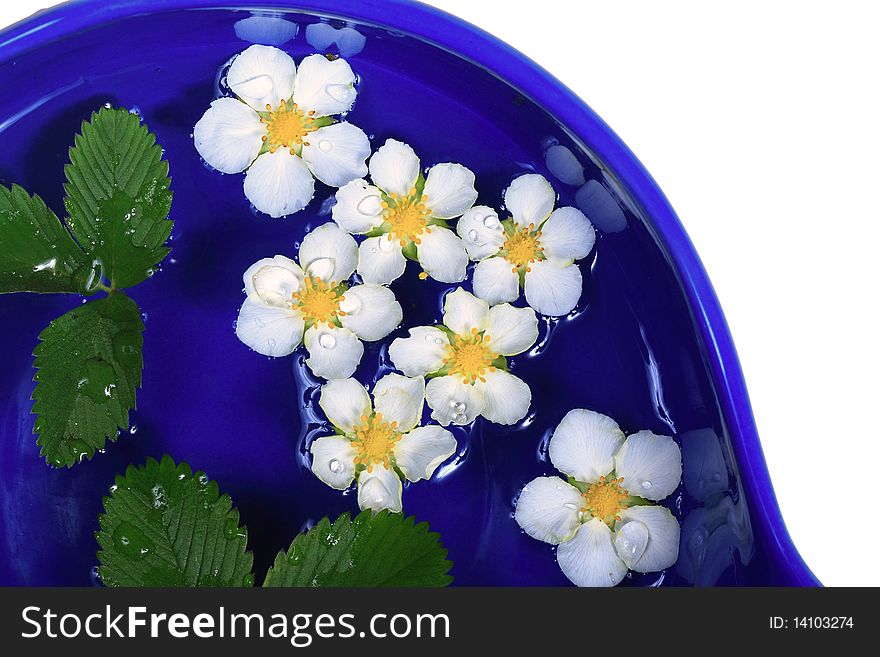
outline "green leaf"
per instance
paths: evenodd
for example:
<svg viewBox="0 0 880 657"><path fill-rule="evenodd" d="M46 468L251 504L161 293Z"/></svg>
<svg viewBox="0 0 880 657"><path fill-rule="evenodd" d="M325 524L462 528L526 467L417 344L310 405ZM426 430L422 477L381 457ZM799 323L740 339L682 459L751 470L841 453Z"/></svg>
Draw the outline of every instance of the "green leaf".
<svg viewBox="0 0 880 657"><path fill-rule="evenodd" d="M76 240L102 262L105 277L109 278L113 287L130 287L143 281L170 251L165 245L174 222L167 220L172 198L167 162L162 159L162 149L137 116L123 109L102 109L82 124L82 134L76 136L74 147L70 149L70 164L65 166L65 206L69 214L68 224Z"/></svg>
<svg viewBox="0 0 880 657"><path fill-rule="evenodd" d="M199 587L222 586L248 587L253 585L253 555L246 550L247 530L239 525L239 514L226 494L220 495L218 485L201 472L193 473L186 463L178 465L167 454L159 462L150 458L143 467L128 466L124 476L117 476L110 496L104 498L104 514L99 516L100 531L95 535L100 546L98 575L106 586L164 587Z"/></svg>
<svg viewBox="0 0 880 657"><path fill-rule="evenodd" d="M307 532L296 537L287 552L280 552L266 576L264 587L438 587L447 586L453 579L447 574L453 564L446 559L447 551L441 543L439 534L430 532L427 523L415 524L414 518L384 511L374 516L371 511L365 511L351 521L348 514L343 514L333 524L325 517Z"/></svg>
<svg viewBox="0 0 880 657"><path fill-rule="evenodd" d="M65 293L91 293L95 284L100 282L100 276L92 264L93 260L83 252L57 217L38 196L31 196L22 188L16 185L9 188L0 185L0 293L18 292Z"/></svg>
<svg viewBox="0 0 880 657"><path fill-rule="evenodd" d="M127 428L129 409L134 408L136 389L141 385L142 363L143 325L137 303L121 293L115 293L100 300L81 305L53 321L40 335L40 343L34 351L36 369L33 412L38 416L34 428L42 454L49 463L58 467L72 465L83 458L90 458L96 450L103 448L107 438L115 440L118 428Z"/></svg>

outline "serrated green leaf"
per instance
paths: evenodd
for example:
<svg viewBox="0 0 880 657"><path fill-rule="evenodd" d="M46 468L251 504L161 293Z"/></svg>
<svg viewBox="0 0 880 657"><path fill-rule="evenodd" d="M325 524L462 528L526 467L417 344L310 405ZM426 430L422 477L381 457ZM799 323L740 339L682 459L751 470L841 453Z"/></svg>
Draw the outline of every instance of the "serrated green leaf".
<svg viewBox="0 0 880 657"><path fill-rule="evenodd" d="M34 351L37 385L33 394L34 402L32 412L38 416L34 428L42 454L49 463L58 467L71 466L83 458L90 458L96 450L103 448L107 438L115 440L118 428L127 428L129 410L135 407L137 388L141 385L142 364L143 325L137 303L121 293L116 293L100 300L81 305L53 321L40 335L40 343Z"/></svg>
<svg viewBox="0 0 880 657"><path fill-rule="evenodd" d="M162 148L156 144L155 137L136 116L123 109L105 109L92 114L90 121L82 123L82 133L75 138L74 147L70 149L70 163L65 166L65 206L69 214L68 224L77 241L101 261L105 275L114 287L130 287L144 280L169 251L165 245L174 223L167 220L172 198L167 162L162 159Z"/></svg>
<svg viewBox="0 0 880 657"><path fill-rule="evenodd" d="M453 564L446 559L447 551L441 543L439 534L430 532L427 523L416 524L414 518L390 513L386 511L374 516L371 511L365 511L351 521L348 514L344 514L331 524L326 517L305 533L296 537L287 552L280 552L266 576L264 587L446 587L453 579L447 574Z"/></svg>
<svg viewBox="0 0 880 657"><path fill-rule="evenodd" d="M159 462L150 458L143 467L129 466L124 476L117 476L111 495L104 498L104 512L99 518L100 531L95 535L100 546L98 575L106 586L164 587L200 587L221 586L248 587L253 585L253 554L247 551L247 529L239 525L239 514L226 494L220 495L219 487L202 472L193 473L186 463L178 465L167 454Z"/></svg>
<svg viewBox="0 0 880 657"><path fill-rule="evenodd" d="M0 185L0 293L23 292L90 294L94 285L100 281L100 276L92 265L92 259L86 255L57 217L37 195L31 196L20 186L13 185L10 189Z"/></svg>

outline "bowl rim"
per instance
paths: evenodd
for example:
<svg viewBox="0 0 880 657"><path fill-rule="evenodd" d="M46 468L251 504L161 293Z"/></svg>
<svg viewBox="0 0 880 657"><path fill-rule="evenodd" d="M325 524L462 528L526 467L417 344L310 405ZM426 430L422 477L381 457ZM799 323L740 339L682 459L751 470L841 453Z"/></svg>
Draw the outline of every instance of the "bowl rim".
<svg viewBox="0 0 880 657"><path fill-rule="evenodd" d="M709 366L717 388L722 415L730 432L742 484L747 491L752 519L787 570L785 580L798 586L817 586L821 584L802 559L787 530L779 508L761 446L744 378L730 331L711 282L681 222L660 188L638 159L604 121L580 97L530 58L478 27L434 7L412 0L299 0L288 5L281 0L173 0L72 0L39 12L0 31L0 67L27 51L97 26L146 13L157 13L185 9L228 9L302 12L348 19L402 32L445 49L487 70L542 107L592 151L616 181L640 207L676 272L704 345Z"/></svg>

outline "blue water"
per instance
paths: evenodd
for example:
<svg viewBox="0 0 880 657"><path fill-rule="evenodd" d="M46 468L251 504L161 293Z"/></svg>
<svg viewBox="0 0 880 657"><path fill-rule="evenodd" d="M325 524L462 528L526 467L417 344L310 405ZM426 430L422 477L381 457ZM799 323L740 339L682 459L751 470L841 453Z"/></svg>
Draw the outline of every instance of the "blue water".
<svg viewBox="0 0 880 657"><path fill-rule="evenodd" d="M547 435L570 408L587 407L613 416L627 433L643 429L677 436L684 452L684 485L665 502L684 523L680 563L663 573L630 576L623 585L784 584L752 523L693 319L676 276L646 222L611 177L541 109L486 72L442 50L410 38L364 26L306 28L319 19L289 13L281 23L241 11L209 10L135 17L49 44L0 67L0 184L20 183L62 215L63 165L79 123L104 103L136 109L164 146L173 178L173 252L156 275L130 292L142 308L146 322L144 379L131 429L92 460L69 470L52 470L40 459L31 430L32 352L38 334L50 320L81 302L76 297L19 295L0 298L0 584L87 585L94 581L96 519L113 477L128 465L167 453L207 472L233 498L249 531L259 581L277 551L318 518L356 510L356 495L338 493L316 480L303 463L304 441L314 433L316 418L302 408L314 401L315 383L302 375L297 358L267 359L248 350L235 337L232 326L243 298L241 273L257 259L278 253L293 255L306 230L328 220L332 189L319 185L315 200L303 213L276 221L252 212L241 190L242 176L223 176L204 167L192 145L191 129L216 94L222 64L254 40L282 44L297 59L320 48L344 54L360 78L359 97L348 119L370 134L376 147L392 136L412 144L426 166L439 161L459 161L476 172L480 203L497 207L510 178L530 169L548 176L560 194L560 205L579 205L601 230L595 254L580 264L586 280L581 304L571 317L543 325L540 347L512 361L513 371L532 386L532 413L518 426L507 428L478 421L472 429L455 429L462 450L441 476L405 489L404 509L443 534L458 585L567 585L550 546L523 535L511 517L516 494L532 477L555 473L545 454ZM405 327L438 321L442 284L417 280L415 266L392 286L404 307ZM366 383L388 362L379 345L369 345L357 375ZM403 327L382 342L407 334Z"/></svg>

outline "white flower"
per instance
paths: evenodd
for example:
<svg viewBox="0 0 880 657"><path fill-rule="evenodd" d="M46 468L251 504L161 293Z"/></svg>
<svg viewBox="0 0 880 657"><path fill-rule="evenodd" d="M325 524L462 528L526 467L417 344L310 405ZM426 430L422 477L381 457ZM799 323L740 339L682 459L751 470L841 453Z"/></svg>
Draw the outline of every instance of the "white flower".
<svg viewBox="0 0 880 657"><path fill-rule="evenodd" d="M537 174L528 174L516 178L504 193L504 203L512 218L502 221L490 207L478 206L470 209L458 221L457 230L467 249L470 259L478 262L473 275L474 293L492 304L515 301L520 295L520 288L524 286L526 302L540 314L552 316L564 315L574 309L582 293L582 274L575 262L588 256L595 243L595 230L581 211L570 206L554 209L556 195L546 178Z"/></svg>
<svg viewBox="0 0 880 657"><path fill-rule="evenodd" d="M407 258L418 261L424 271L420 274L448 284L465 280L468 257L462 241L448 228L447 221L460 216L473 205L477 198L474 174L463 165L451 163L437 164L428 170L427 178L423 178L418 157L409 145L390 139L370 158L369 167L372 184L362 179L355 180L338 190L332 214L334 221L349 233L369 236L361 244L357 271L366 282L388 284L403 274Z"/></svg>
<svg viewBox="0 0 880 657"><path fill-rule="evenodd" d="M515 520L530 537L559 546L557 560L564 574L577 586L614 586L622 580L629 569L639 572L656 572L672 566L679 556L680 524L667 508L647 503L661 500L673 493L680 483L682 471L681 451L672 438L641 431L626 438L612 418L589 410L575 409L566 415L555 430L549 445L549 455L554 466L569 477L570 484L559 477L538 477L524 487L516 505Z"/></svg>
<svg viewBox="0 0 880 657"><path fill-rule="evenodd" d="M367 173L366 160L370 153L369 139L362 130L346 122L338 123L331 117L350 110L356 96L355 76L347 62L341 59L330 60L318 54L303 58L298 70L292 58L280 49L254 44L235 58L227 74L227 85L237 97L216 99L195 126L193 135L196 148L208 165L224 173L236 173L247 170L244 182L244 194L258 210L276 218L297 212L308 204L314 195L314 178L337 188Z"/></svg>
<svg viewBox="0 0 880 657"><path fill-rule="evenodd" d="M425 382L422 377L410 378L392 373L380 379L373 388L373 404L365 388L353 378L331 381L322 387L319 405L340 434L318 438L311 444L312 472L330 487L345 490L357 478L359 507L364 510L401 512L402 508L402 491L401 476L412 482L430 478L438 466L457 451L457 443L451 432L436 425L419 426L425 399Z"/></svg>
<svg viewBox="0 0 880 657"><path fill-rule="evenodd" d="M299 252L299 263L280 255L260 260L243 274L246 297L236 323L236 334L242 342L261 354L276 357L290 354L303 341L309 353L306 363L315 375L328 379L339 379L351 376L360 362L364 350L361 340L376 341L386 336L398 326L402 319L402 310L392 291L386 287L369 284L348 286L346 282L354 271L357 260L357 246L353 238L330 221L309 232L303 240Z"/></svg>
<svg viewBox="0 0 880 657"><path fill-rule="evenodd" d="M491 422L507 425L514 424L527 414L531 399L531 392L527 384L507 371L506 357L522 353L535 343L538 333L537 318L533 310L504 304L492 307L459 287L445 297L443 326L417 327L410 330L410 338L396 338L390 346L389 353L394 366L408 376L432 376L427 386L426 397L434 419L444 426L468 424L481 415Z"/></svg>

